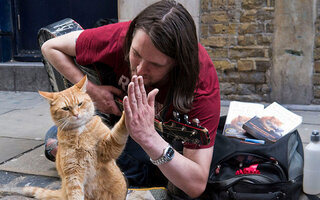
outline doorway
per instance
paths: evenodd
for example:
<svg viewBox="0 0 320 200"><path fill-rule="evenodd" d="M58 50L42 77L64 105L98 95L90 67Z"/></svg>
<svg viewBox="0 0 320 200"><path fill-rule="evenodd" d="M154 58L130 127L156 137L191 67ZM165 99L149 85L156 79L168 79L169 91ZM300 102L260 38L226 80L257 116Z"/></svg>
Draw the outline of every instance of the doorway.
<svg viewBox="0 0 320 200"><path fill-rule="evenodd" d="M118 19L117 6L117 1L113 0L80 0L76 1L70 0L57 0L53 1L43 0L12 0L13 22L14 37L13 46L13 59L17 61L27 61L34 62L41 61L41 55L37 40L37 34L39 29L50 24L65 18L71 18L78 22L84 29L95 27L95 22L101 19Z"/></svg>

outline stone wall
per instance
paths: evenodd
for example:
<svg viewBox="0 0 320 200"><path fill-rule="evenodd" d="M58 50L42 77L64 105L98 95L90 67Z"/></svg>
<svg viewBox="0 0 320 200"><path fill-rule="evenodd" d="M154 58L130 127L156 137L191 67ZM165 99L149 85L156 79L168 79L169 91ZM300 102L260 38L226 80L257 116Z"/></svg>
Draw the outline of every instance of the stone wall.
<svg viewBox="0 0 320 200"><path fill-rule="evenodd" d="M319 14L320 6L317 0L209 0L177 0L184 5L194 18L199 34L199 41L206 48L214 63L218 73L220 84L222 100L233 100L257 102L271 102L275 101L286 104L320 104L320 19ZM118 0L119 20L122 21L131 19L145 7L158 0Z"/></svg>
<svg viewBox="0 0 320 200"><path fill-rule="evenodd" d="M201 23L200 27L201 37L200 41L206 48L214 63L218 73L221 90L221 98L225 100L258 101L269 101L269 96L270 90L268 74L272 64L272 41L274 29L273 21L274 15L274 0L201 0L200 9L201 7Z"/></svg>
<svg viewBox="0 0 320 200"><path fill-rule="evenodd" d="M315 22L315 4L317 0L283 0L275 2L275 10L274 27L275 27L273 43L273 61L270 75L271 91L270 96L273 101L289 104L310 104L314 98L312 88L313 88L312 79L314 60L313 62L314 50Z"/></svg>
<svg viewBox="0 0 320 200"><path fill-rule="evenodd" d="M315 39L314 58L314 65L313 84L313 90L314 98L312 103L316 104L320 104L320 2L317 2L317 16L315 24Z"/></svg>

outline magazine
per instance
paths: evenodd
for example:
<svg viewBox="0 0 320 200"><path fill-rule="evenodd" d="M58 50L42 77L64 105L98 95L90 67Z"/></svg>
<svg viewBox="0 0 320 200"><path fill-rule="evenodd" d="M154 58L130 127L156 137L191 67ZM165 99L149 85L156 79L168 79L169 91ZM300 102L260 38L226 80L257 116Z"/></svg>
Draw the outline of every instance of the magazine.
<svg viewBox="0 0 320 200"><path fill-rule="evenodd" d="M254 137L254 138L264 140L268 143L276 142L280 138L294 130L302 123L302 117L288 110L284 107L275 102L266 107L263 111L260 112L254 117L242 125L244 130L245 129L247 133Z"/></svg>
<svg viewBox="0 0 320 200"><path fill-rule="evenodd" d="M247 134L245 130L242 128L243 124L255 116L256 114L264 109L264 105L259 103L240 102L238 101L231 101L230 103L226 121L223 132L223 135L230 137L233 137L241 139L249 138L253 138L252 136Z"/></svg>

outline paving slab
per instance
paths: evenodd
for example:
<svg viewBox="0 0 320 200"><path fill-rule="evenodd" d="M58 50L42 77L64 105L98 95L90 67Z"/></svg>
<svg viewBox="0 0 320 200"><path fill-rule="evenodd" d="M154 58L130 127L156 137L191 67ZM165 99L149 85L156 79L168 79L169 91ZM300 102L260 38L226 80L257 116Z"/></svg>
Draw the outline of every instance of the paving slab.
<svg viewBox="0 0 320 200"><path fill-rule="evenodd" d="M43 141L29 140L12 138L0 137L0 164L8 160L18 156L37 147L42 144L43 144Z"/></svg>
<svg viewBox="0 0 320 200"><path fill-rule="evenodd" d="M45 100L36 92L19 92L1 91L0 94L0 114L1 114L14 110L24 109L28 109L38 105L38 104L42 104L46 103L48 104L46 100Z"/></svg>
<svg viewBox="0 0 320 200"><path fill-rule="evenodd" d="M316 129L319 130L320 130L320 129L319 125L308 124L304 124L304 123L300 125L297 129L298 130L303 143L306 144L308 144L310 142L310 138L312 131Z"/></svg>
<svg viewBox="0 0 320 200"><path fill-rule="evenodd" d="M59 189L61 186L60 178L43 176L34 175L30 175L18 173L3 171L0 170L0 200L4 199L11 200L24 200L35 199L33 198L29 198L22 195L22 188L25 186L34 186L51 189Z"/></svg>
<svg viewBox="0 0 320 200"><path fill-rule="evenodd" d="M12 137L16 138L39 139L44 140L46 131L50 128L53 124L49 111L49 107L48 103L42 103L35 106L23 109L17 109L0 115L0 136Z"/></svg>
<svg viewBox="0 0 320 200"><path fill-rule="evenodd" d="M13 159L9 161L4 164L0 165L0 170L4 170L5 171L21 173L25 174L38 175L52 177L59 177L55 167L55 163L50 161L45 157L44 152L44 147L43 145L15 159Z"/></svg>
<svg viewBox="0 0 320 200"><path fill-rule="evenodd" d="M294 113L303 117L303 123L306 124L311 124L318 125L318 129L320 129L320 112L318 111L312 111L296 110L292 110L293 113L294 111Z"/></svg>

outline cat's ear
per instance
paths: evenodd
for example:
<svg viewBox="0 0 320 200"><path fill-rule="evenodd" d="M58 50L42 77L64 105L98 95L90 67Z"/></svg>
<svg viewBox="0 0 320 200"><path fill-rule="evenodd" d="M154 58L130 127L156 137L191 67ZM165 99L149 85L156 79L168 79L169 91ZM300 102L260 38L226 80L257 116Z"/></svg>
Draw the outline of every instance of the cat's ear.
<svg viewBox="0 0 320 200"><path fill-rule="evenodd" d="M38 91L41 96L45 98L49 101L52 102L54 99L54 94L55 93L51 92Z"/></svg>
<svg viewBox="0 0 320 200"><path fill-rule="evenodd" d="M86 75L75 85L81 90L79 91L86 92L86 87L88 82L87 75Z"/></svg>

